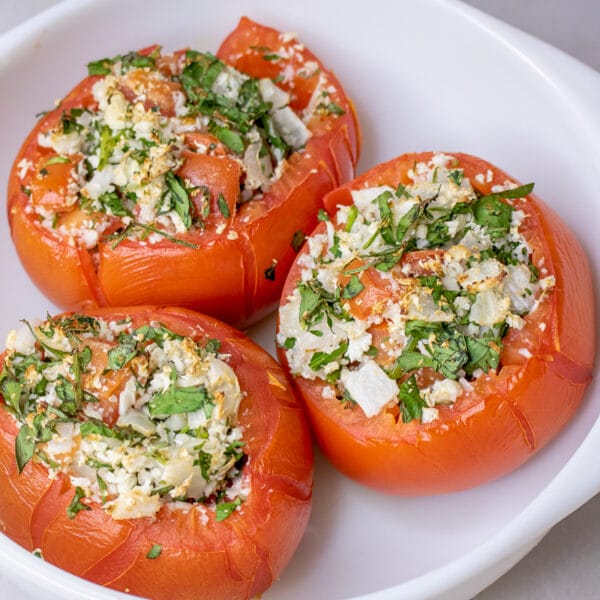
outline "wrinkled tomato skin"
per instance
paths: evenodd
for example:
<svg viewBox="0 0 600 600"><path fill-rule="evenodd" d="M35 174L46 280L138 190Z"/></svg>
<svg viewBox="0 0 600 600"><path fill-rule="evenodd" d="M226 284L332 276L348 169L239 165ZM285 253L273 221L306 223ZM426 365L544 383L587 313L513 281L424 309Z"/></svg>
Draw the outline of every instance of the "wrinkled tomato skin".
<svg viewBox="0 0 600 600"><path fill-rule="evenodd" d="M99 77L87 77L52 111L36 125L19 152L10 176L8 194L8 213L12 236L19 258L35 284L53 303L64 309L168 303L200 311L240 327L251 324L275 308L287 273L296 255L292 242L297 231L307 234L317 225L317 214L325 194L352 178L359 154L360 136L354 108L334 75L306 48L297 49L291 58L273 62L264 59L265 48L296 44L293 40L284 42L279 32L242 18L237 27L224 41L217 53L220 59L254 77L277 77L290 65L295 68L302 62L314 62L336 90L332 96L345 114L315 114L308 124L311 134L304 149L293 154L283 174L260 199L241 206L226 221L229 226L220 236L212 225L203 232L185 234L184 238L192 247L181 246L167 240L152 245L129 241L115 245L111 240L100 241L97 253L67 245L59 236L40 225L35 213L27 212L28 196L23 192L18 165L25 157L38 169L53 152L38 145L38 133L56 126L63 110L81 106L96 108L91 88ZM211 187L213 198L223 191L230 208L234 208L230 173L225 173L221 184L218 175L227 169L213 165L217 158L207 157L204 162L198 160L184 163L180 174ZM279 84L292 95L291 105L301 112L307 105L319 79L318 73L310 77L297 75ZM161 111L167 115L172 109L165 103Z"/></svg>
<svg viewBox="0 0 600 600"><path fill-rule="evenodd" d="M323 398L324 383L296 377L294 383L302 398L315 438L324 453L341 472L361 483L383 492L406 495L438 494L466 489L495 479L510 472L530 458L563 428L576 411L592 375L595 349L595 327L592 283L587 258L575 236L553 211L533 194L517 207L526 213L525 235L533 251L534 265L543 257L547 274L556 276L556 284L537 310L526 318L526 325L521 331L513 330L503 339L502 367L497 374L491 372L473 382L474 392L464 393L453 406L439 406L440 419L426 425L419 422L403 423L385 410L369 420L359 408L349 408L337 400ZM432 153L404 155L380 165L326 196L323 202L332 216L336 207L351 203L350 190L367 186L409 184L408 171L415 162L428 162ZM491 187L514 179L487 162L469 155L452 153L475 188L483 194L491 193ZM295 262L284 287L282 301L293 291L302 271ZM482 184L474 176L489 169L494 173L493 181ZM289 371L284 349L278 348L279 359Z"/></svg>
<svg viewBox="0 0 600 600"><path fill-rule="evenodd" d="M246 393L239 410L239 423L243 429L248 459L244 469L249 479L250 494L240 509L220 523L211 515L205 523L202 512L193 509L187 512L161 509L155 518L113 520L99 505L78 513L75 519L69 519L66 510L74 495L74 489L67 477L60 475L52 482L44 467L31 460L18 475L14 454L15 437L18 432L14 420L0 403L0 519L4 533L29 550L40 548L45 559L61 568L98 584L155 600L224 600L249 599L265 591L280 574L292 556L306 528L311 506L313 462L311 439L302 408L281 369L274 360L242 333L212 318L181 308L133 307L129 309L95 309L86 314L112 320L132 316L134 327L152 321L159 321L177 333L199 340L214 338L221 340L221 352L230 355L229 363ZM160 556L153 560L146 556L155 543L163 547Z"/></svg>

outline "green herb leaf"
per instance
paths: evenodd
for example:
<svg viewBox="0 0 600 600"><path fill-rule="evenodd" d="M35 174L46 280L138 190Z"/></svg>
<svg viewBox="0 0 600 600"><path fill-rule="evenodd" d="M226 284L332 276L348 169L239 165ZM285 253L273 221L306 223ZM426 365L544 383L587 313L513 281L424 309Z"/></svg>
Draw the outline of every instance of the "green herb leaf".
<svg viewBox="0 0 600 600"><path fill-rule="evenodd" d="M522 198L532 193L535 185L534 183L530 183L515 188L503 190L503 191L493 193L487 196L480 198L480 200L491 198L514 199Z"/></svg>
<svg viewBox="0 0 600 600"><path fill-rule="evenodd" d="M354 297L360 293L364 288L364 286L356 274L352 276L343 290L342 295L342 299L350 299Z"/></svg>
<svg viewBox="0 0 600 600"><path fill-rule="evenodd" d="M71 161L68 157L57 155L56 155L47 160L46 165L47 166L55 164L63 164L70 163Z"/></svg>
<svg viewBox="0 0 600 600"><path fill-rule="evenodd" d="M81 499L85 497L85 491L80 487L76 487L75 494L73 499L67 508L67 515L69 519L74 519L77 514L83 510L91 510L91 507L86 505L81 502Z"/></svg>
<svg viewBox="0 0 600 600"><path fill-rule="evenodd" d="M309 362L309 366L312 370L317 371L328 364L342 357L348 349L348 341L344 341L338 348L329 353L318 351L313 354Z"/></svg>
<svg viewBox="0 0 600 600"><path fill-rule="evenodd" d="M412 196L403 184L399 183L397 188L395 192L395 194L398 198L402 198L403 196L407 198L411 198Z"/></svg>
<svg viewBox="0 0 600 600"><path fill-rule="evenodd" d="M435 370L441 373L447 378L455 380L458 378L458 372L470 360L464 335L458 334L453 337L438 343L431 344L432 352L432 365Z"/></svg>
<svg viewBox="0 0 600 600"><path fill-rule="evenodd" d="M106 368L107 371L112 370L118 370L122 368L140 353L135 346L125 345L119 345L108 351L108 362Z"/></svg>
<svg viewBox="0 0 600 600"><path fill-rule="evenodd" d="M168 171L165 176L165 182L168 190L165 193L169 195L169 199L175 211L181 219L186 229L190 229L192 222L192 215L191 217L192 205L189 195L183 183L182 179L171 171Z"/></svg>
<svg viewBox="0 0 600 600"><path fill-rule="evenodd" d="M164 416L177 414L194 412L202 408L206 411L207 405L210 405L210 397L205 386L199 385L200 386L180 387L172 386L164 392L160 392L154 395L148 406L151 417Z"/></svg>
<svg viewBox="0 0 600 600"><path fill-rule="evenodd" d="M216 506L216 515L215 520L218 522L222 521L228 518L242 502L241 498L238 497L235 501L231 502L222 502Z"/></svg>
<svg viewBox="0 0 600 600"><path fill-rule="evenodd" d="M146 557L149 559L155 559L159 557L161 555L162 551L162 545L160 544L154 544L147 554Z"/></svg>
<svg viewBox="0 0 600 600"><path fill-rule="evenodd" d="M243 154L246 146L241 135L237 132L224 126L221 126L214 123L209 126L209 131L222 143L229 148L235 153L239 155Z"/></svg>
<svg viewBox="0 0 600 600"><path fill-rule="evenodd" d="M228 203L227 202L222 193L220 193L218 197L218 201L217 201L219 209L224 218L229 218L231 215Z"/></svg>
<svg viewBox="0 0 600 600"><path fill-rule="evenodd" d="M104 58L99 60L91 62L87 64L88 74L89 76L101 75L99 76L111 74L112 68L113 60L109 58Z"/></svg>
<svg viewBox="0 0 600 600"><path fill-rule="evenodd" d="M213 338L209 338L211 339L208 339L204 347L207 352L214 354L218 354L220 350L221 346L221 341L217 339Z"/></svg>
<svg viewBox="0 0 600 600"><path fill-rule="evenodd" d="M425 405L425 403L421 397L415 376L413 375L405 381L399 386L399 393L400 407L402 415L402 419L405 424L416 419L420 419L422 415L422 409Z"/></svg>
<svg viewBox="0 0 600 600"><path fill-rule="evenodd" d="M132 213L125 206L120 196L115 192L106 192L99 197L98 199L105 213L109 211L116 216L132 216Z"/></svg>
<svg viewBox="0 0 600 600"><path fill-rule="evenodd" d="M286 349L291 349L295 346L296 342L297 341L295 337L290 337L286 338L282 346Z"/></svg>
<svg viewBox="0 0 600 600"><path fill-rule="evenodd" d="M505 237L509 232L512 218L513 208L507 204L501 201L500 196L495 195L491 195L480 198L473 203L473 213L476 223L486 228L486 231L493 241Z"/></svg>
<svg viewBox="0 0 600 600"><path fill-rule="evenodd" d="M333 101L328 103L321 105L322 110L336 116L342 116L347 112L343 108Z"/></svg>
<svg viewBox="0 0 600 600"><path fill-rule="evenodd" d="M100 132L100 141L98 171L102 171L109 162L117 143L119 139L119 135L113 136L111 128L107 125L102 125Z"/></svg>
<svg viewBox="0 0 600 600"><path fill-rule="evenodd" d="M457 186L460 186L464 176L462 169L454 169L456 170L451 170L448 172L448 176L450 180L454 182Z"/></svg>
<svg viewBox="0 0 600 600"><path fill-rule="evenodd" d="M195 462L200 468L203 479L208 482L210 478L210 469L212 462L212 458L211 454L207 453L200 449L198 458Z"/></svg>
<svg viewBox="0 0 600 600"><path fill-rule="evenodd" d="M391 368L388 372L388 376L393 379L398 379L406 373L416 369L433 366L433 362L431 358L418 352L407 350L405 350L396 360Z"/></svg>
<svg viewBox="0 0 600 600"><path fill-rule="evenodd" d="M491 369L497 370L500 360L500 356L503 346L500 338L495 336L492 332L487 332L479 338L466 337L466 343L469 355L469 362L465 368L466 372L470 374L478 368L482 369L486 373Z"/></svg>
<svg viewBox="0 0 600 600"><path fill-rule="evenodd" d="M15 453L16 461L19 473L21 473L26 465L31 459L33 457L36 445L36 441L34 432L31 428L24 424L23 423L15 440Z"/></svg>
<svg viewBox="0 0 600 600"><path fill-rule="evenodd" d="M354 205L352 205L349 210L347 222L345 228L345 232L350 232L354 224L359 213L358 208Z"/></svg>
<svg viewBox="0 0 600 600"><path fill-rule="evenodd" d="M15 380L8 379L2 383L1 389L3 397L8 406L12 408L16 414L21 415L21 402L20 404L22 389L22 384Z"/></svg>
<svg viewBox="0 0 600 600"><path fill-rule="evenodd" d="M80 424L80 432L83 438L92 435L98 435L109 438L118 438L119 436L116 430L112 429L100 420L91 419Z"/></svg>

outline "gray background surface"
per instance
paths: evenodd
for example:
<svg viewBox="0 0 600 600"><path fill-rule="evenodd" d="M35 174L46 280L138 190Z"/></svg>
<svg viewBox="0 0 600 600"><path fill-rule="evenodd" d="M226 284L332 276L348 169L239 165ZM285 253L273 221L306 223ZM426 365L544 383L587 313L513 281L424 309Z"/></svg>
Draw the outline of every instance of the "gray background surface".
<svg viewBox="0 0 600 600"><path fill-rule="evenodd" d="M600 599L600 495L590 501L554 528L534 550L498 581L477 596L477 600L533 599L540 600L574 600ZM542 39L568 53L600 72L600 0L467 0L467 3ZM0 33L9 29L30 16L58 2L60 0L0 0Z"/></svg>

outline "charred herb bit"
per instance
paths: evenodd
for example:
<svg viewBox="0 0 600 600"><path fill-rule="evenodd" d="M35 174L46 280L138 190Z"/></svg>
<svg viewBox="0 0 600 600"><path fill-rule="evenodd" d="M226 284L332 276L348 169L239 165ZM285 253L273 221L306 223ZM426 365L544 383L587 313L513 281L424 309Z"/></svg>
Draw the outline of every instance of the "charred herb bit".
<svg viewBox="0 0 600 600"><path fill-rule="evenodd" d="M306 236L302 230L298 230L294 232L292 239L291 245L295 252L299 252L300 249L304 243Z"/></svg>
<svg viewBox="0 0 600 600"><path fill-rule="evenodd" d="M215 520L218 522L222 521L228 518L236 509L236 508L242 504L242 500L238 497L235 501L229 502L222 502L216 506L215 514L216 512Z"/></svg>
<svg viewBox="0 0 600 600"><path fill-rule="evenodd" d="M160 544L154 544L147 554L146 557L153 560L157 558L161 555L162 551L162 545Z"/></svg>
<svg viewBox="0 0 600 600"><path fill-rule="evenodd" d="M269 280L270 281L275 281L276 277L276 266L275 261L273 264L266 269L265 268L264 275L265 279Z"/></svg>
<svg viewBox="0 0 600 600"><path fill-rule="evenodd" d="M402 415L402 419L405 424L417 419L421 419L422 415L422 408L426 405L420 395L416 377L413 375L399 386L399 404Z"/></svg>
<svg viewBox="0 0 600 600"><path fill-rule="evenodd" d="M67 508L66 512L69 519L74 519L78 513L84 510L90 510L92 508L81 502L81 499L85 497L85 491L80 487L76 487L75 494L72 501Z"/></svg>

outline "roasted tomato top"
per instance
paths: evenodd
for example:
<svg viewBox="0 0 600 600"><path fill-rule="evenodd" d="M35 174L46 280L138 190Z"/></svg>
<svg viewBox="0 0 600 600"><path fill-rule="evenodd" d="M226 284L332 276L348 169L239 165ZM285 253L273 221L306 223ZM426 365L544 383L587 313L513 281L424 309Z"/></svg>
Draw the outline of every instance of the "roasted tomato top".
<svg viewBox="0 0 600 600"><path fill-rule="evenodd" d="M196 308L241 323L264 311L277 295L294 252L295 241L313 226L319 196L351 177L358 150L356 127L351 107L336 79L291 35L285 35L244 20L227 41L218 56L189 49L166 55L156 46L88 64L89 75L61 103L38 123L15 162L9 194L9 213L19 254L36 283L59 305L169 302ZM48 259L67 258L63 274L43 275ZM268 239L272 221L283 230L286 239ZM286 205L285 223L276 208ZM183 263L165 270L165 263Z"/></svg>
<svg viewBox="0 0 600 600"><path fill-rule="evenodd" d="M282 357L306 399L318 437L339 467L361 480L391 491L441 491L461 488L498 475L512 461L514 467L526 457L519 444L533 451L570 415L590 372L593 344L589 273L578 245L571 250L583 259L565 270L553 249L565 227L555 217L546 232L544 228L550 211L531 195L533 184L521 186L489 164L464 155L424 154L406 155L377 168L325 197L331 213L310 237L289 276L279 313L278 343ZM460 444L462 452L499 454L480 469L480 460L461 463L462 455L425 457L446 452L444 437L454 427L467 430ZM386 446L379 460L367 466L342 444L335 448L333 440L340 431L354 437L356 454L360 443ZM570 393L547 400L553 379L533 370L540 363L550 371L558 369L567 381ZM510 436L494 449L507 426L496 404L510 403L510 428L518 427L522 439L511 449ZM541 424L521 410L530 402L544 403L548 414ZM481 413L498 432L484 442L474 428ZM565 295L574 302L568 311L559 313ZM385 465L384 454L397 448L391 465ZM406 457L408 447L422 453L416 460ZM572 326L577 328L583 339L574 345ZM453 464L451 473L439 468L446 461ZM532 387L525 393L518 387L527 383Z"/></svg>
<svg viewBox="0 0 600 600"><path fill-rule="evenodd" d="M177 309L136 310L87 314L69 313L35 323L27 322L9 335L0 373L0 476L5 500L0 511L8 535L30 549L38 548L47 560L96 582L152 598L248 598L265 589L290 558L304 530L310 505L312 461L310 438L298 404L276 364L244 336L211 319ZM234 578L227 568L215 566L204 582L203 557L227 555L222 543L227 538L232 549L228 559L243 572ZM247 555L240 563L234 554L244 551ZM170 568L172 583L162 586ZM118 559L128 545L127 557ZM200 588L192 581L203 580Z"/></svg>

